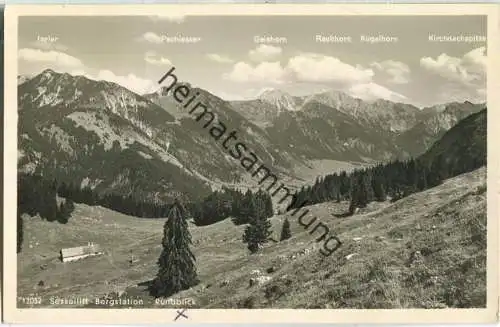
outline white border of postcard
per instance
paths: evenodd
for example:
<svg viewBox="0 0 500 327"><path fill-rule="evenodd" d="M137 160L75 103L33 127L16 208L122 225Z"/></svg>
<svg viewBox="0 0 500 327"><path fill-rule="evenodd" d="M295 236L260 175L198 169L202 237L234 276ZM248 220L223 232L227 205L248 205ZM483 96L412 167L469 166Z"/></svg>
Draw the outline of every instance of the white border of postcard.
<svg viewBox="0 0 500 327"><path fill-rule="evenodd" d="M186 312L188 319L178 319L176 323L396 323L491 323L496 321L499 307L498 288L499 277L498 270L499 248L498 244L499 224L498 205L500 180L498 175L500 146L494 146L494 142L500 140L499 118L500 90L500 4L443 4L400 5L386 4L339 5L335 4L288 5L276 4L243 4L129 5L5 5L5 66L4 141L4 272L3 288L4 320L8 323L58 323L145 324L172 323L178 309L20 309L16 308L17 286L16 242L17 164L17 82L18 16L72 16L155 15L168 10L169 14L210 15L268 15L275 14L298 15L488 15L487 45L488 59L487 91L488 101L488 134L487 201L488 205L487 236L488 247L487 252L487 308L479 309L397 309L379 310L341 309L317 309L313 310L299 309L190 309Z"/></svg>

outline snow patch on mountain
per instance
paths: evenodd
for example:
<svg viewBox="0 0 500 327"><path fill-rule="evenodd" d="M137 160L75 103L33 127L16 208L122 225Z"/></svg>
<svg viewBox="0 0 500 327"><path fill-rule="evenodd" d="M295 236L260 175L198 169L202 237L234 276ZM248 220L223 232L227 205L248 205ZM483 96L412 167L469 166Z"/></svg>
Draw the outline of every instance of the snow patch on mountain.
<svg viewBox="0 0 500 327"><path fill-rule="evenodd" d="M138 154L144 158L149 160L153 158L152 156L141 151L137 151Z"/></svg>
<svg viewBox="0 0 500 327"><path fill-rule="evenodd" d="M59 97L60 92L62 87L58 85L55 92L49 92L48 88L45 86L38 86L36 89L38 93L36 97L31 101L33 102L38 101L38 106L40 107L49 105L53 107L64 102L64 99Z"/></svg>
<svg viewBox="0 0 500 327"><path fill-rule="evenodd" d="M75 88L73 96L72 101L75 101L79 99L83 94L83 92L79 90L76 88Z"/></svg>
<svg viewBox="0 0 500 327"><path fill-rule="evenodd" d="M102 95L105 101L106 106L111 109L114 114L118 113L120 109L124 109L129 108L136 113L138 112L138 108L146 108L149 104L145 101L138 100L131 92L115 92L118 94L111 92L101 91L101 95ZM128 110L125 110L123 114L128 115Z"/></svg>
<svg viewBox="0 0 500 327"><path fill-rule="evenodd" d="M42 86L38 86L37 88L36 86L37 93L38 91L38 95L35 99L35 100L39 98L41 96L46 92L47 88Z"/></svg>
<svg viewBox="0 0 500 327"><path fill-rule="evenodd" d="M27 140L31 140L31 137L26 133L24 133L20 135L21 138Z"/></svg>
<svg viewBox="0 0 500 327"><path fill-rule="evenodd" d="M49 83L53 79L55 74L56 74L53 70L49 69L48 69L43 72L41 77L40 82L45 83Z"/></svg>
<svg viewBox="0 0 500 327"><path fill-rule="evenodd" d="M267 102L275 106L280 111L285 110L292 111L296 111L300 110L300 106L298 106L294 98L289 94L280 90L274 89L267 89L261 93L258 98L263 101Z"/></svg>
<svg viewBox="0 0 500 327"><path fill-rule="evenodd" d="M89 187L91 189L95 189L102 181L101 179L97 179L93 180L88 177L85 177L82 181L80 187L83 188Z"/></svg>

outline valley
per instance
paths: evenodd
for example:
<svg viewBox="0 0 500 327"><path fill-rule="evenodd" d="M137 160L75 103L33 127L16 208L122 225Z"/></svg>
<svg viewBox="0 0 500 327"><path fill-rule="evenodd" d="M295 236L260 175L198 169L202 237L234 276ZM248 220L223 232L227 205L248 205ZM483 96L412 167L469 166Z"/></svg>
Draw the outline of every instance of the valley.
<svg viewBox="0 0 500 327"><path fill-rule="evenodd" d="M164 201L181 196L186 199L197 200L222 186L235 187L258 188L258 184L222 146L214 141L201 126L180 107L162 87L154 94L139 95L117 84L47 70L31 78L19 78L19 169L24 172L39 173L64 181L89 185L98 192L139 195L153 201ZM217 119L237 132L238 136L273 173L291 185L300 185L323 175L354 165L366 166L381 162L418 156L460 120L482 109L484 104L451 103L420 111L412 106L386 101L366 102L339 92L329 92L303 97L292 97L283 92L269 91L260 99L243 102L229 102L198 88L193 88L200 93L201 101L217 114ZM274 112L271 116L258 116L268 111ZM119 162L119 165L105 165L104 162Z"/></svg>

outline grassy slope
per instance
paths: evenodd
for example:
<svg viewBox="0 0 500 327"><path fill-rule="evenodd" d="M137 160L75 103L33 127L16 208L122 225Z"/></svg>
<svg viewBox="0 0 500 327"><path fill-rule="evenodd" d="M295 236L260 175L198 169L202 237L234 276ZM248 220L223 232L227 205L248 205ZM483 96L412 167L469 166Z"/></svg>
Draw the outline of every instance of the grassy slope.
<svg viewBox="0 0 500 327"><path fill-rule="evenodd" d="M242 227L235 226L228 220L209 226L191 228L201 284L174 296L194 298L198 307L214 308L261 307L286 308L395 308L484 307L486 303L486 168L456 177L435 188L410 196L395 203L372 203L367 210L349 218L335 218L331 213L342 213L347 204L325 203L309 207L312 213L335 230L344 244L338 251L328 258L322 257L318 251L322 244L314 242L313 237L298 224L295 218L291 218L292 239L279 244L272 243L258 255L249 255L241 241ZM24 252L18 256L19 282L19 295L37 293L45 297L74 295L96 297L111 291L126 291L128 297L143 297L148 304L153 300L146 295L145 287L136 285L152 279L157 271L156 260L160 252L163 219L153 220L136 219L100 207L78 206L67 226L40 221L36 218L25 224ZM60 248L86 244L87 240L99 243L108 251L104 256L63 264L58 261L57 253ZM249 287L249 279L254 268L273 278L266 285ZM277 216L272 218L276 239L285 216ZM299 255L306 248L313 250L307 255ZM133 256L140 260L130 265L129 260ZM275 272L265 273L269 267L275 267ZM36 286L41 279L45 282L43 287ZM347 261L346 255L357 253ZM421 256L412 254L420 250Z"/></svg>

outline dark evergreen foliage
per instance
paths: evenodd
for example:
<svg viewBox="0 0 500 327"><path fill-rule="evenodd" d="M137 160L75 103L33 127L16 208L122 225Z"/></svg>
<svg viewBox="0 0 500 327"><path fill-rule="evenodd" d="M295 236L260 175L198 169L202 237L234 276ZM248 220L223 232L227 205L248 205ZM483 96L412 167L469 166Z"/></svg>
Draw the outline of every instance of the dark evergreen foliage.
<svg viewBox="0 0 500 327"><path fill-rule="evenodd" d="M143 218L156 218L165 217L170 209L170 205L159 201L155 202L141 198L138 196L124 196L117 194L111 194L107 193L103 194L99 194L89 187L80 188L79 185L72 184L60 183L58 192L60 196L71 199L75 202L90 205L99 205L121 213Z"/></svg>
<svg viewBox="0 0 500 327"><path fill-rule="evenodd" d="M50 221L57 221L58 209L56 196L57 192L57 184L53 181L49 181L38 175L28 175L20 174L18 181L18 212L21 214L26 213L32 216L39 214L41 218Z"/></svg>
<svg viewBox="0 0 500 327"><path fill-rule="evenodd" d="M192 243L187 221L187 212L180 202L175 201L169 212L167 221L164 226L164 235L162 241L163 250L158 260L159 270L156 277L151 286L151 294L156 297L167 297L178 292L189 288L195 285L199 282L197 275L195 264L195 258L189 247Z"/></svg>
<svg viewBox="0 0 500 327"><path fill-rule="evenodd" d="M285 220L283 223L281 232L280 241L283 241L288 239L291 238L291 234L290 223L287 217Z"/></svg>
<svg viewBox="0 0 500 327"><path fill-rule="evenodd" d="M73 209L66 208L66 202L58 206L56 200L56 194L70 200L73 207L75 202L90 205L99 205L127 215L145 218L161 218L166 217L172 205L158 201L154 202L138 196L125 196L117 194L100 194L89 187L82 188L76 183L60 183L43 177L39 175L19 174L18 184L19 188L19 207L21 211L33 215L39 213L42 218L51 221L58 221L66 224ZM220 191L215 191L199 203L190 203L185 205L198 226L209 225L225 219L232 215L234 223L238 225L248 223L250 218L255 213L249 212L248 201L252 198L263 203L265 216L270 218L273 214L272 200L269 194L260 190L255 193L248 191L244 194L240 191L227 188L224 188Z"/></svg>
<svg viewBox="0 0 500 327"><path fill-rule="evenodd" d="M65 199L67 200L61 202L59 208L58 214L58 218L57 219L60 223L65 224L68 222L72 212L73 212L75 208L73 200L69 199Z"/></svg>
<svg viewBox="0 0 500 327"><path fill-rule="evenodd" d="M26 213L32 216L38 214L44 219L51 221L59 221L65 223L68 221L63 217L68 217L74 207L74 202L90 205L99 205L129 215L140 217L157 218L166 216L171 205L158 202L153 202L130 196L126 197L114 194L99 194L89 187L80 188L78 184L57 183L57 181L47 179L39 175L25 174L19 174L18 179L18 207L21 213ZM69 200L61 206L57 205L56 194ZM70 208L65 208L67 203Z"/></svg>
<svg viewBox="0 0 500 327"><path fill-rule="evenodd" d="M249 210L254 213L250 218L249 225L245 229L243 236L243 242L247 243L247 246L251 253L254 253L258 251L260 245L268 242L272 232L271 230L272 226L271 222L268 219L265 214L266 211L264 202L259 200L258 196L256 199L250 198L248 205Z"/></svg>
<svg viewBox="0 0 500 327"><path fill-rule="evenodd" d="M270 218L273 214L273 207L271 198L269 194L261 190L254 193L249 190L245 193L224 187L221 191L214 192L203 200L201 203L188 205L188 207L194 218L195 224L199 226L209 225L225 219L231 215L234 224L239 225L249 223L251 218L256 214L250 206L251 201L257 201L263 205L260 207L264 216Z"/></svg>
<svg viewBox="0 0 500 327"><path fill-rule="evenodd" d="M364 208L369 202L371 200L369 196L369 189L372 185L369 185L369 177L367 173L362 173L356 172L351 175L351 184L350 188L351 192L350 197L351 199L349 208L349 212L352 213L354 212L355 208Z"/></svg>

